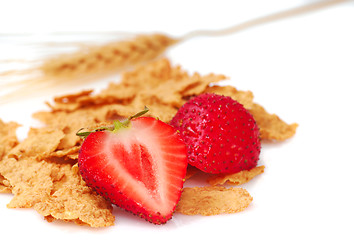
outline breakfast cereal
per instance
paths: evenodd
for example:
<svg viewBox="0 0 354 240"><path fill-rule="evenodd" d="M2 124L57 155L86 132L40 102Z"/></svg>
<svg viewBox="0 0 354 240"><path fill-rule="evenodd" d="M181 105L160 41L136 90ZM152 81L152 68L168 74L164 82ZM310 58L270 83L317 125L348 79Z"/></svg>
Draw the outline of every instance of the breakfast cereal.
<svg viewBox="0 0 354 240"><path fill-rule="evenodd" d="M7 207L12 208L33 208L49 221L60 220L69 221L94 227L113 226L115 217L112 213L112 205L88 186L82 179L77 169L78 154L82 139L75 134L82 128L93 129L103 123L110 123L114 120L129 117L147 106L151 109L148 114L168 123L184 103L193 96L207 92L212 92L230 96L245 106L253 115L260 128L261 138L265 140L275 140L282 141L294 135L298 124L287 124L275 114L270 114L262 107L253 101L253 94L249 91L241 91L231 86L218 86L214 84L227 79L224 75L211 74L203 76L197 73L190 75L179 66L172 66L168 59L163 58L137 67L133 70L122 73L120 81L111 83L107 88L96 94L91 89L54 98L53 102L48 104L51 110L34 113L33 117L41 121L45 126L37 128L31 128L26 139L19 143L15 134L15 130L19 125L15 123L5 124L0 120L0 192L10 192L14 195ZM243 211L253 200L247 190L240 188L217 186L204 186L184 189L176 211L185 214L194 214L209 215ZM264 166L259 166L250 170L227 176L216 176L209 179L210 185L222 185L227 182L233 184L243 184L264 171ZM185 181L199 170L189 168Z"/></svg>

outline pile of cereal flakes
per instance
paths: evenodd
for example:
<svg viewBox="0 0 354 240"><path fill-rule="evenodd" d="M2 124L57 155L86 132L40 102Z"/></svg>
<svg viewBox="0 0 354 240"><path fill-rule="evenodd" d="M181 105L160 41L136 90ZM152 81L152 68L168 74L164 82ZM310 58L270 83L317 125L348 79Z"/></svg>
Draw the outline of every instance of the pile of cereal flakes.
<svg viewBox="0 0 354 240"><path fill-rule="evenodd" d="M244 105L253 115L260 129L262 140L271 140L282 141L293 136L296 132L297 124L287 124L274 114L270 114L261 106L253 101L253 94L249 91L241 91L229 86L219 86L215 84L227 78L225 76L212 74L202 76L197 73L190 75L182 70L180 66L171 66L169 59L161 59L137 67L133 70L122 73L121 81L109 84L107 88L96 94L91 90L54 98L53 104L48 104L51 111L34 113L33 117L44 123L44 127L38 128L31 128L26 139L19 143L16 134L16 129L20 124L12 122L6 123L0 120L0 193L12 193L13 197L6 207L13 208L33 208L47 220L52 221L59 219L93 227L102 227L114 225L115 217L112 213L113 205L87 186L80 176L77 165L78 153L82 140L76 135L77 131L83 127L92 129L108 122L135 114L146 106L150 109L148 115L156 117L165 122L169 122L181 106L190 98L201 93L210 92L230 96ZM233 186L247 182L264 171L264 166L257 167L234 174L209 176L204 187L185 187L175 212L191 215L197 214L210 215L239 212L246 208L253 199L245 189ZM188 167L186 181L200 170Z"/></svg>

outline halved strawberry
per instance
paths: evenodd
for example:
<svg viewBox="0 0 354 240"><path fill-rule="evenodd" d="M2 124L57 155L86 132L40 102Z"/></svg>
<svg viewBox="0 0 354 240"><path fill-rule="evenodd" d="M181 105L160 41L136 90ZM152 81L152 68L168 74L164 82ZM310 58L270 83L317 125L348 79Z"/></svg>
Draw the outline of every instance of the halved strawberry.
<svg viewBox="0 0 354 240"><path fill-rule="evenodd" d="M81 174L84 180L100 194L118 206L156 224L162 224L170 219L180 198L187 166L186 149L183 141L173 127L161 121L151 117L139 117L130 119L124 122L115 122L115 127L108 127L88 134L81 147L78 161Z"/></svg>

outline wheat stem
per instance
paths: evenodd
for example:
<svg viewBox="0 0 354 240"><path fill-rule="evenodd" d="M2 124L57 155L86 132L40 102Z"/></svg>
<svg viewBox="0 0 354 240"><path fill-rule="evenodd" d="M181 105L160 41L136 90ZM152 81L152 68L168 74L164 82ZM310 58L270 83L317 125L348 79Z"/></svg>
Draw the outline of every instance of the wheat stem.
<svg viewBox="0 0 354 240"><path fill-rule="evenodd" d="M250 20L227 28L216 30L199 30L190 32L186 34L179 39L181 41L185 41L195 37L206 36L211 36L215 37L218 36L222 36L232 34L260 25L280 20L301 15L318 10L333 6L337 4L348 2L353 0L327 0L323 1L320 1L295 8L285 10Z"/></svg>

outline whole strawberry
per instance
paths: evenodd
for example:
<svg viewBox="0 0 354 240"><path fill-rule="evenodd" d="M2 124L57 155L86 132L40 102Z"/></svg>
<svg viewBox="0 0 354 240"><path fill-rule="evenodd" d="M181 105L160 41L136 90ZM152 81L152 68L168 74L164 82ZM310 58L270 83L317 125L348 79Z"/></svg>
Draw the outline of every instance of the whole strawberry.
<svg viewBox="0 0 354 240"><path fill-rule="evenodd" d="M86 137L80 149L78 162L80 172L86 183L114 204L143 218L155 224L162 224L170 219L180 198L187 166L186 150L184 142L173 127L161 121L151 117L140 117L146 110L122 122L116 121L113 126L102 127L92 132L78 132L79 136Z"/></svg>
<svg viewBox="0 0 354 240"><path fill-rule="evenodd" d="M256 166L259 159L261 145L259 134L259 129L252 115L241 104L229 97L219 95L211 93L205 93L191 99L182 106L171 121L170 124L179 130L187 146L187 155L189 164L194 166L207 173L235 173L244 170L250 169Z"/></svg>

